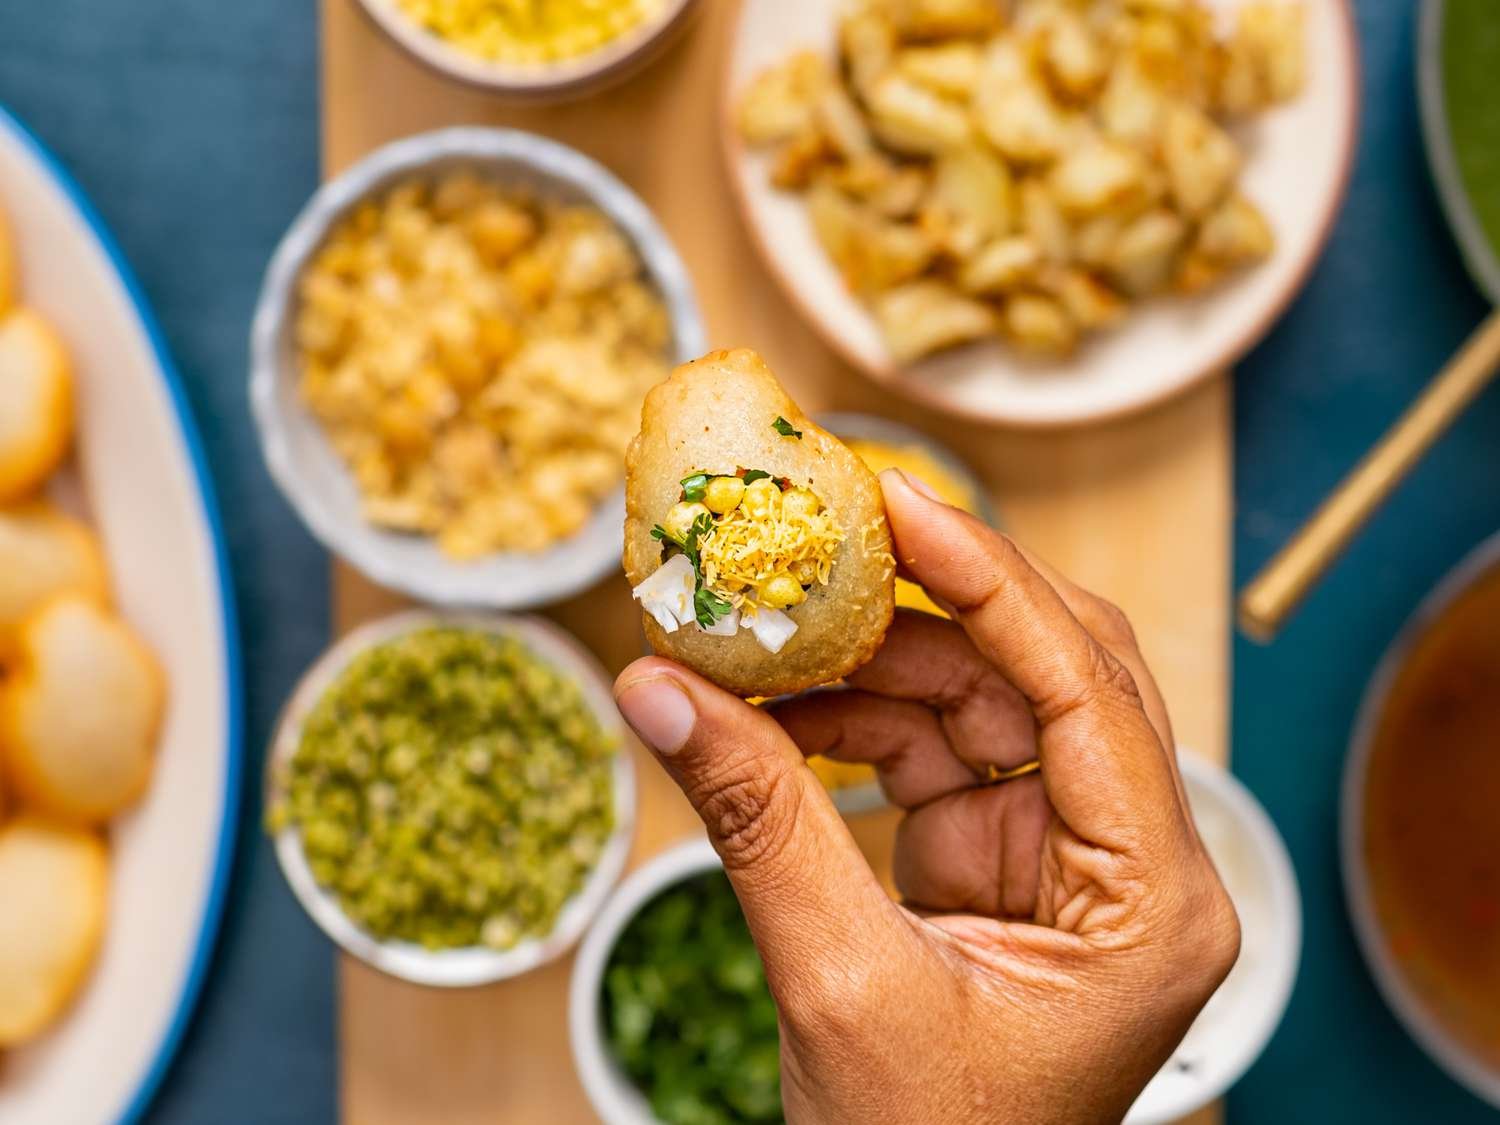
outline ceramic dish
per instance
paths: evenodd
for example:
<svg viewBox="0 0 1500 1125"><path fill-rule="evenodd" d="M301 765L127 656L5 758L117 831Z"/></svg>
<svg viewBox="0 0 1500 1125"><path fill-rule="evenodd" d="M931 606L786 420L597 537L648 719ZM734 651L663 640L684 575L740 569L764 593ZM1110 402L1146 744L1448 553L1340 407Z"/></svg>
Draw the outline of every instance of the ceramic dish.
<svg viewBox="0 0 1500 1125"><path fill-rule="evenodd" d="M463 50L419 25L401 9L396 0L360 0L360 9L381 31L418 61L445 76L508 98L519 100L561 100L591 92L624 79L662 53L686 27L700 0L663 0L661 11L602 47L580 56L544 64L524 65L488 60Z"/></svg>
<svg viewBox="0 0 1500 1125"><path fill-rule="evenodd" d="M1247 933L1253 924L1264 940L1247 947L1241 962L1215 996L1176 1055L1150 1083L1126 1118L1128 1125L1153 1125L1174 1121L1221 1096L1261 1053L1284 1013L1296 975L1301 939L1300 903L1295 877L1284 845L1263 809L1240 783L1223 770L1184 751L1179 757L1191 804L1202 823L1211 817L1219 832L1205 831L1206 842L1230 885L1251 892L1236 901ZM598 917L576 956L569 997L569 1027L575 1064L588 1097L605 1125L657 1125L646 1100L620 1069L609 1052L601 1016L602 979L616 941L641 908L665 888L722 865L707 839L695 839L665 851L626 879Z"/></svg>
<svg viewBox="0 0 1500 1125"><path fill-rule="evenodd" d="M770 157L743 146L733 123L734 102L755 75L798 49L814 49L832 58L838 0L761 0L743 5L725 73L723 134L732 185L756 245L790 298L830 346L871 377L934 408L983 421L1031 428L1097 422L1160 402L1229 365L1261 338L1299 290L1324 245L1345 190L1356 139L1358 108L1357 41L1347 0L1308 0L1308 85L1299 98L1256 119L1237 133L1249 153L1241 184L1265 212L1278 242L1271 258L1198 298L1163 297L1133 307L1121 326L1084 344L1065 360L1028 359L998 341L981 343L928 358L904 368L893 362L872 317L848 289L812 232L801 197L775 189L768 180ZM1232 8L1236 0L1212 0L1215 8Z"/></svg>
<svg viewBox="0 0 1500 1125"><path fill-rule="evenodd" d="M521 641L531 652L578 682L586 703L605 731L621 741L612 769L615 825L611 838L582 888L565 904L550 935L501 951L478 947L432 951L415 944L375 939L346 916L336 898L317 884L306 861L296 827L283 828L274 839L275 852L282 871L298 901L324 933L349 954L386 974L414 983L439 987L473 987L516 976L558 958L579 939L621 875L633 835L636 799L634 771L628 745L629 736L613 702L611 682L592 655L566 632L540 618L452 614L412 611L373 622L346 635L305 674L281 713L266 761L266 802L269 807L277 793L277 772L297 751L305 718L352 659L369 648L422 628L447 625L485 630Z"/></svg>
<svg viewBox="0 0 1500 1125"><path fill-rule="evenodd" d="M640 199L603 167L575 150L527 132L482 128L454 128L418 135L381 148L320 189L293 223L270 263L252 325L250 395L263 451L272 476L316 538L379 584L434 604L509 610L552 602L582 590L618 568L624 511L623 485L603 501L580 533L541 552L491 555L471 562L453 562L428 538L385 531L366 522L355 482L298 396L298 372L292 336L297 279L332 227L360 201L403 179L465 168L544 194L596 206L631 239L649 277L664 300L674 330L670 361L682 363L708 350L691 280L670 242Z"/></svg>
<svg viewBox="0 0 1500 1125"><path fill-rule="evenodd" d="M182 388L150 312L118 249L76 184L25 129L0 109L0 204L14 222L25 300L53 321L72 351L79 408L78 456L65 472L67 492L79 494L104 544L117 608L160 658L170 685L151 784L140 803L112 823L109 917L100 954L75 1005L31 1047L7 1053L0 1071L0 1119L10 1125L134 1122L142 1117L181 1040L206 973L229 877L239 804L241 700L237 640L227 559L207 467Z"/></svg>
<svg viewBox="0 0 1500 1125"><path fill-rule="evenodd" d="M1356 719L1343 778L1340 813L1340 858L1346 901L1361 952L1387 1005L1420 1046L1448 1075L1490 1105L1500 1109L1500 1072L1485 1063L1438 1019L1410 983L1393 954L1378 918L1365 857L1365 796L1369 766L1378 727L1392 688L1417 642L1455 600L1500 566L1500 535L1493 536L1473 550L1422 602L1385 654L1365 692Z"/></svg>

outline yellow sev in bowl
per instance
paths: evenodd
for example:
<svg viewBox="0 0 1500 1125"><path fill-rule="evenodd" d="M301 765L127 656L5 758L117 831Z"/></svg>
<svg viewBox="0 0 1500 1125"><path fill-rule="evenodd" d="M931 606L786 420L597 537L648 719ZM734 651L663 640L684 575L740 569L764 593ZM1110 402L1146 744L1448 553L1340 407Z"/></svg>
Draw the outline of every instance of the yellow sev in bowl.
<svg viewBox="0 0 1500 1125"><path fill-rule="evenodd" d="M510 64L543 64L579 57L599 49L663 12L667 0L396 0L400 8L411 19L459 49L483 59Z"/></svg>

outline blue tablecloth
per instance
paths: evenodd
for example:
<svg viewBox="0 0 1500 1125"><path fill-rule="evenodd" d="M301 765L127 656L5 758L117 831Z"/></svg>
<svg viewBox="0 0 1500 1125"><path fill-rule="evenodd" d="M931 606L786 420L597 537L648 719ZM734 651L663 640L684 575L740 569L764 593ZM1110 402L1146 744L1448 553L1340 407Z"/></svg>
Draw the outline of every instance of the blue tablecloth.
<svg viewBox="0 0 1500 1125"><path fill-rule="evenodd" d="M274 243L317 177L316 13L312 0L213 3L209 0L51 0L46 4L0 4L0 96L71 168L115 231L159 313L205 432L229 532L245 635L251 770L285 691L327 637L325 562L273 491L259 461L244 402L246 333L257 282ZM1500 394L1488 394L1401 490L1281 639L1268 649L1238 642L1235 650L1234 767L1264 801L1287 839L1301 878L1306 916L1305 961L1290 1011L1270 1050L1230 1098L1231 1120L1491 1121L1494 1117L1426 1062L1381 1005L1359 960L1342 907L1336 852L1336 792L1352 712L1376 659L1421 594L1469 548L1500 525ZM1412 73L1414 5L1406 0L1359 0L1358 15L1365 65L1361 152L1349 200L1328 253L1298 304L1238 372L1236 573L1241 582L1275 549L1474 326L1486 309L1462 273L1428 183L1417 126ZM161 1123L328 1123L337 1113L331 953L289 899L260 835L253 783L222 943L187 1044L150 1116Z"/></svg>

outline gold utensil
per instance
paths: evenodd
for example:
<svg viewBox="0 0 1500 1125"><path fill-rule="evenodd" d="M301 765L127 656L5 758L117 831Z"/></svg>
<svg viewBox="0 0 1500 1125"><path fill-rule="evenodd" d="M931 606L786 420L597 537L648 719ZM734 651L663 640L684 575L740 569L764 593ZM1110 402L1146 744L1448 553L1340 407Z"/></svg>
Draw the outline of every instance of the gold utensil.
<svg viewBox="0 0 1500 1125"><path fill-rule="evenodd" d="M1490 381L1500 366L1500 314L1498 310L1486 319L1416 401L1318 509L1308 522L1241 592L1238 617L1241 629L1254 640L1268 642L1362 525L1444 431Z"/></svg>

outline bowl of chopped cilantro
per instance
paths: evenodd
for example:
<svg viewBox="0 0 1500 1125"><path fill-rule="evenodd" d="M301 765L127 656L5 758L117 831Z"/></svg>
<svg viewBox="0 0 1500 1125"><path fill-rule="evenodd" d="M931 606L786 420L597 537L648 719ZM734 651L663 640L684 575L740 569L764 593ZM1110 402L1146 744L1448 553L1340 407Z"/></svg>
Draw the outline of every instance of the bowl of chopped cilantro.
<svg viewBox="0 0 1500 1125"><path fill-rule="evenodd" d="M757 1125L783 1121L780 1096L778 1022L762 965L721 862L705 839L697 839L666 851L628 877L598 917L580 949L570 985L570 1031L576 1066L589 1098L606 1125Z"/></svg>
<svg viewBox="0 0 1500 1125"><path fill-rule="evenodd" d="M571 636L540 618L417 612L381 619L347 635L307 672L283 711L267 761L266 827L291 890L316 923L343 949L376 969L418 984L449 987L478 986L526 972L561 955L580 938L622 873L633 829L635 790L627 738L602 667Z"/></svg>

